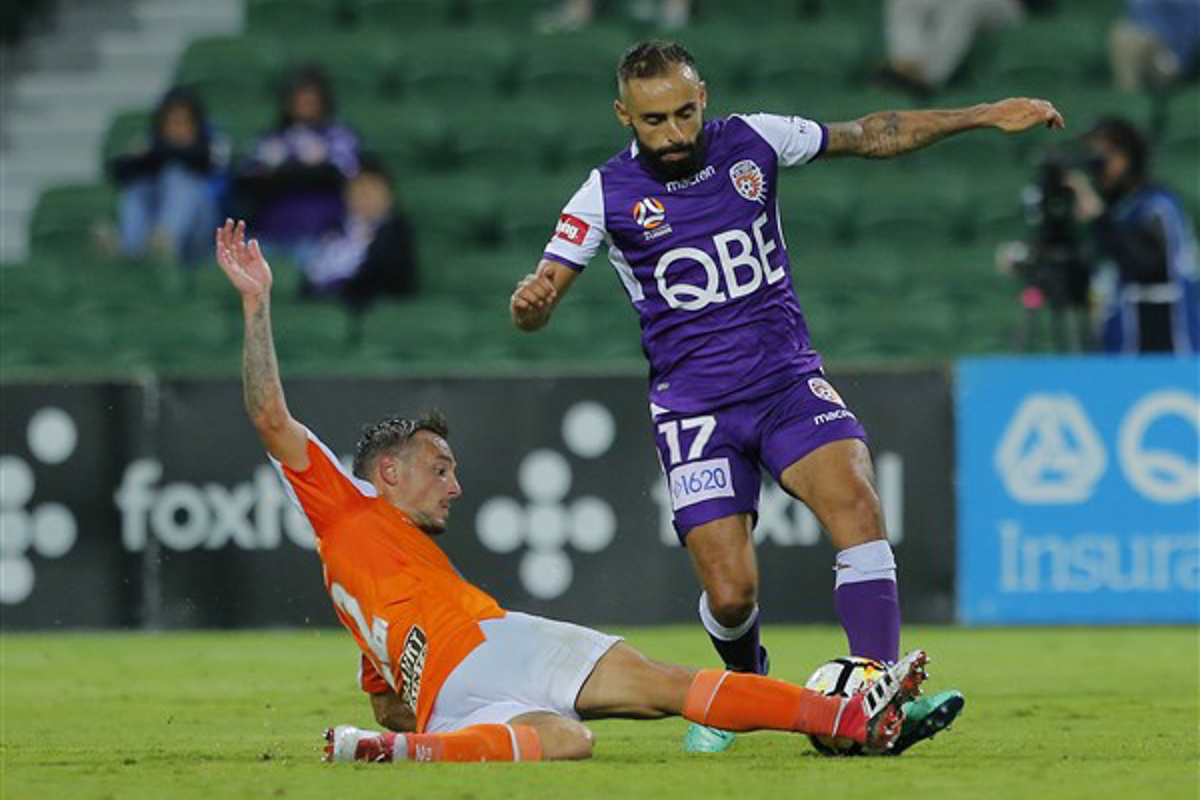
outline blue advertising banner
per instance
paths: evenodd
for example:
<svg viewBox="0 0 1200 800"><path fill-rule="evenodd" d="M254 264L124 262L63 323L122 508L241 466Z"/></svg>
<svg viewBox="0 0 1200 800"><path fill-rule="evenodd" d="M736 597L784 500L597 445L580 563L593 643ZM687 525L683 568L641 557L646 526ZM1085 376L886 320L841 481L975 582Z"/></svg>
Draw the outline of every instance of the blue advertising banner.
<svg viewBox="0 0 1200 800"><path fill-rule="evenodd" d="M1140 358L1048 357L965 360L959 364L956 387L958 490L958 618L973 624L1041 623L1183 623L1200 621L1200 359L1167 357Z"/></svg>

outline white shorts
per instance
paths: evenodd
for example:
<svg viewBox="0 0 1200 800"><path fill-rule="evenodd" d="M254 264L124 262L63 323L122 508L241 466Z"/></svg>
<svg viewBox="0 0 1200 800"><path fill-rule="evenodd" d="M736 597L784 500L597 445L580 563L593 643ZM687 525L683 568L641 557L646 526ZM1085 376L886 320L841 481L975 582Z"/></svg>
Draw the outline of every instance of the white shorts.
<svg viewBox="0 0 1200 800"><path fill-rule="evenodd" d="M622 639L583 627L517 612L507 612L504 617L482 621L480 625L486 640L473 650L450 674L438 693L426 730L430 732L448 732L479 724L502 724L519 715L531 712L549 712L576 719L575 700L599 659Z"/></svg>

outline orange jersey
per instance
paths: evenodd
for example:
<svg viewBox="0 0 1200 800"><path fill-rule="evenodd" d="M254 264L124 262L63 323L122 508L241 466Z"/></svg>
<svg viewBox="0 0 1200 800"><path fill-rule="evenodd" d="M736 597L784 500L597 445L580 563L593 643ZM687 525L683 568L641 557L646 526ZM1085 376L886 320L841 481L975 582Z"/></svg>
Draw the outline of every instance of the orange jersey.
<svg viewBox="0 0 1200 800"><path fill-rule="evenodd" d="M331 452L309 432L308 450L309 467L301 473L282 467L286 483L314 529L327 587L339 619L355 638L364 656L363 689L376 692L390 689L399 693L415 712L418 732L424 731L438 692L450 672L484 639L478 621L505 615L494 599L462 578L443 551L401 511L378 496L373 486L350 475Z"/></svg>

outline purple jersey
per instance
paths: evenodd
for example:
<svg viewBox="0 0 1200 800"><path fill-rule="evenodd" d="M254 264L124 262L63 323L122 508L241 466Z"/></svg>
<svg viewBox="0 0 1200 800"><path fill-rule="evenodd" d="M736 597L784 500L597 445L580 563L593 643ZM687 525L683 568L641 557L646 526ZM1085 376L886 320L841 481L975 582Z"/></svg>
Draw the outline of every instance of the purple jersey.
<svg viewBox="0 0 1200 800"><path fill-rule="evenodd" d="M650 363L650 397L653 404L678 412L692 412L753 398L776 391L820 367L820 357L812 347L792 283L776 198L778 167L807 163L824 149L827 134L821 125L803 118L757 114L714 119L704 124L707 152L705 167L690 177L665 183L656 180L637 159L636 143L594 171L564 209L544 256L582 272L603 241L607 244L609 258L641 319L643 349Z"/></svg>

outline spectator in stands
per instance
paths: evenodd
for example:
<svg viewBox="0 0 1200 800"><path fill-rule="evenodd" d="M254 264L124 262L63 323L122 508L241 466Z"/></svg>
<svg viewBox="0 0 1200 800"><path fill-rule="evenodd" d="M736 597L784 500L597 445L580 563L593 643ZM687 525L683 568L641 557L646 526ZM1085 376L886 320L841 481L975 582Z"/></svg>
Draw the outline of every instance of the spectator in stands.
<svg viewBox="0 0 1200 800"><path fill-rule="evenodd" d="M412 294L416 288L416 259L411 227L406 217L397 210L391 176L385 166L374 157L364 154L359 161L359 172L346 183L344 194L346 213L340 230L325 237L302 264L304 270L303 293L309 296L340 297L358 311L383 295L402 296Z"/></svg>
<svg viewBox="0 0 1200 800"><path fill-rule="evenodd" d="M325 234L339 229L345 212L342 196L344 182L358 172L359 139L349 127L335 119L333 97L323 72L317 66L305 65L297 69L287 82L281 96L280 118L276 127L258 139L247 163L239 171L234 184L239 196L250 203L257 228L266 243L300 258Z"/></svg>
<svg viewBox="0 0 1200 800"><path fill-rule="evenodd" d="M218 195L228 150L207 124L202 104L197 96L186 88L177 87L168 91L161 100L154 114L148 143L131 153L114 158L108 168L119 189L119 209L118 230L114 232L107 228L100 233L104 248L124 257L140 257L149 254L181 263L194 264L211 254L210 231L218 218Z"/></svg>
<svg viewBox="0 0 1200 800"><path fill-rule="evenodd" d="M953 77L967 57L979 34L987 31L1015 25L1023 21L1029 12L1039 10L1049 5L1049 0L886 0L884 11L885 41L888 61L881 74L883 79L922 94L930 94L942 88Z"/></svg>
<svg viewBox="0 0 1200 800"><path fill-rule="evenodd" d="M605 0L563 0L557 6L535 18L535 28L541 33L552 33L582 29L591 24L596 16L597 9ZM657 17L663 30L679 30L690 22L692 0L643 0L631 6L631 14L641 21L651 21Z"/></svg>
<svg viewBox="0 0 1200 800"><path fill-rule="evenodd" d="M1150 181L1150 153L1147 141L1132 124L1123 118L1104 118L1083 137L1095 161L1091 177L1073 172L1068 178L1076 197L1076 216L1090 225L1091 237L1102 260L1095 282L1103 311L1100 336L1105 350L1112 352L1151 352L1200 353L1200 265L1193 225L1174 192Z"/></svg>
<svg viewBox="0 0 1200 800"><path fill-rule="evenodd" d="M1111 64L1117 86L1125 90L1153 90L1160 89L1194 73L1200 48L1200 0L1127 0L1125 16L1115 21L1111 29L1109 44Z"/></svg>

